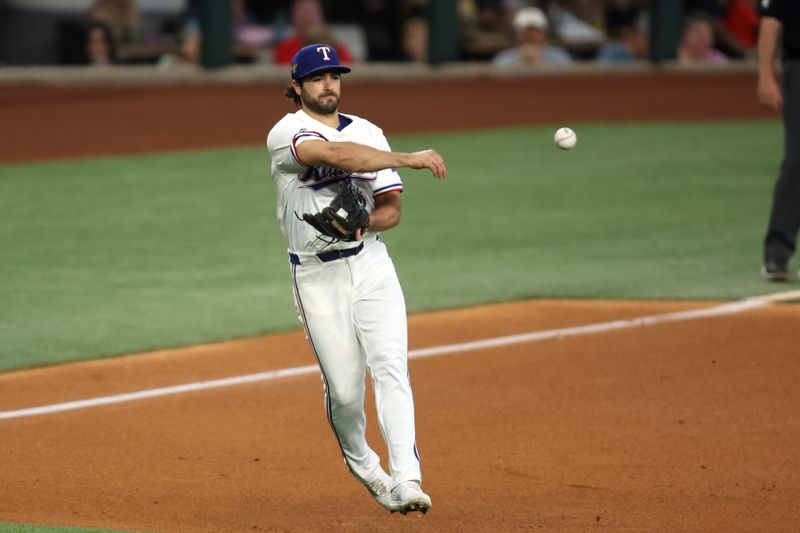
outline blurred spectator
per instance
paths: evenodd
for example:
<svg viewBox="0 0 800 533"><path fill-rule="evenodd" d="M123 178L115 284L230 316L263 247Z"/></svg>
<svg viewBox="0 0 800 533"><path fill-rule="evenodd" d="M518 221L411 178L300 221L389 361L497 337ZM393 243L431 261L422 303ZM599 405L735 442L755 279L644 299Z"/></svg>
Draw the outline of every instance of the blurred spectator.
<svg viewBox="0 0 800 533"><path fill-rule="evenodd" d="M295 0L292 5L291 19L294 35L278 42L275 47L273 61L277 64L290 64L294 54L304 46L320 42L330 43L335 47L341 62L345 64L353 64L353 56L345 44L332 38L331 34L326 25L322 6L319 0Z"/></svg>
<svg viewBox="0 0 800 533"><path fill-rule="evenodd" d="M739 59L753 54L752 46L748 47L728 25L728 13L730 8L739 9L743 6L737 3L735 7L733 0L686 0L685 6L687 14L692 18L702 17L707 19L711 25L714 39L714 46L728 56L734 58Z"/></svg>
<svg viewBox="0 0 800 533"><path fill-rule="evenodd" d="M122 46L142 42L143 36L139 7L136 0L96 0L90 8L87 14L87 22L92 23L104 23L110 28L115 43Z"/></svg>
<svg viewBox="0 0 800 533"><path fill-rule="evenodd" d="M404 20L402 28L402 45L404 60L411 62L417 62L422 63L427 62L428 55L429 31L428 22L424 12L416 12Z"/></svg>
<svg viewBox="0 0 800 533"><path fill-rule="evenodd" d="M709 63L720 64L727 62L727 56L717 49L713 48L713 31L711 25L707 20L700 18L691 18L687 20L678 53L678 58L679 62L688 64L695 63Z"/></svg>
<svg viewBox="0 0 800 533"><path fill-rule="evenodd" d="M369 61L385 62L390 61L402 61L406 59L402 50L402 27L405 20L415 11L426 11L429 0L323 0L325 19L332 35L347 46L354 62Z"/></svg>
<svg viewBox="0 0 800 533"><path fill-rule="evenodd" d="M647 6L651 0L604 0L604 27L609 38L614 39L619 39L621 29L635 25L640 20L647 15Z"/></svg>
<svg viewBox="0 0 800 533"><path fill-rule="evenodd" d="M186 8L184 15L184 19L179 38L179 46L178 53L168 59L162 59L162 63L166 61L188 62L196 64L200 62L202 40L200 23L199 4L199 0L190 0Z"/></svg>
<svg viewBox="0 0 800 533"><path fill-rule="evenodd" d="M548 5L547 12L551 25L553 35L568 48L591 45L597 46L605 40L606 35L602 29L604 12L602 3L589 0L551 0Z"/></svg>
<svg viewBox="0 0 800 533"><path fill-rule="evenodd" d="M548 21L546 15L541 9L534 7L526 7L519 10L514 17L513 24L516 34L517 46L503 51L495 56L493 63L498 66L515 66L527 64L550 64L563 65L571 63L571 57L565 49L548 44Z"/></svg>
<svg viewBox="0 0 800 533"><path fill-rule="evenodd" d="M619 28L608 28L612 38L599 49L594 60L603 63L623 62L646 59L649 51L649 33L648 14L643 12L639 14L636 21L625 25Z"/></svg>
<svg viewBox="0 0 800 533"><path fill-rule="evenodd" d="M95 0L89 8L80 27L68 24L61 27L63 47L61 61L65 63L85 63L98 65L112 63L154 63L164 54L175 52L177 39L176 32L177 12L171 17L152 17L145 21L137 0ZM78 40L82 43L79 47Z"/></svg>
<svg viewBox="0 0 800 533"><path fill-rule="evenodd" d="M272 30L260 22L245 0L231 0L234 46L239 49L239 54L256 55L260 49L270 44L273 35Z"/></svg>
<svg viewBox="0 0 800 533"><path fill-rule="evenodd" d="M725 23L741 44L749 51L753 51L757 43L759 24L759 15L757 9L758 0L730 0L726 14L726 18Z"/></svg>
<svg viewBox="0 0 800 533"><path fill-rule="evenodd" d="M273 34L272 30L261 22L251 9L246 0L231 0L232 42L232 52L233 60L237 62L253 62L271 53L270 45ZM162 65L167 65L174 62L181 63L186 62L198 64L201 58L202 38L200 16L201 0L190 0L184 14L177 53L161 58Z"/></svg>
<svg viewBox="0 0 800 533"><path fill-rule="evenodd" d="M117 62L119 58L119 51L127 46L136 45L142 40L141 19L136 0L96 0L90 7L86 16L86 26L84 51L86 64L103 65Z"/></svg>
<svg viewBox="0 0 800 533"><path fill-rule="evenodd" d="M79 62L101 66L111 64L117 62L116 47L111 28L107 24L100 22L90 22L86 28L85 46L82 57Z"/></svg>
<svg viewBox="0 0 800 533"><path fill-rule="evenodd" d="M508 25L509 18L506 14L506 10L501 0L458 0L458 16L461 54L463 59L470 60L488 60L492 58L499 52L514 45L514 35L513 28Z"/></svg>

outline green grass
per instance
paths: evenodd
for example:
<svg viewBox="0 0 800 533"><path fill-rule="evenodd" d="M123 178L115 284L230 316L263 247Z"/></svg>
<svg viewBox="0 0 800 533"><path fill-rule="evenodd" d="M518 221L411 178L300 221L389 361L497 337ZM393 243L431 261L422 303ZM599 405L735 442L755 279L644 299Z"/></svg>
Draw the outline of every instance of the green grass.
<svg viewBox="0 0 800 533"><path fill-rule="evenodd" d="M253 149L120 158L0 167L0 210L3 214L0 243L4 258L0 266L2 305L0 312L0 368L9 368L242 336L294 325L285 249L272 223L271 193L265 155Z"/></svg>
<svg viewBox="0 0 800 533"><path fill-rule="evenodd" d="M775 122L576 125L580 143L574 151L560 151L552 145L553 128L534 128L419 138L395 144L397 150L430 144L440 149L447 159L451 179L444 185L421 180L410 183L404 200L409 207L405 230L388 235L407 286L413 285L412 305L415 309L544 296L584 298L739 298L776 290L759 279L761 244L780 156L781 127Z"/></svg>
<svg viewBox="0 0 800 533"><path fill-rule="evenodd" d="M572 125L580 137L576 150L560 152L551 141L555 126L392 138L395 151L436 147L446 158L450 179L440 183L422 171L402 171L405 183L403 224L385 235L405 289L410 312L532 297L611 298L739 298L787 288L764 284L758 276L762 237L780 156L781 132L778 122ZM0 166L0 281L0 370L241 337L298 327L292 302L285 249L274 216L274 194L264 147Z"/></svg>

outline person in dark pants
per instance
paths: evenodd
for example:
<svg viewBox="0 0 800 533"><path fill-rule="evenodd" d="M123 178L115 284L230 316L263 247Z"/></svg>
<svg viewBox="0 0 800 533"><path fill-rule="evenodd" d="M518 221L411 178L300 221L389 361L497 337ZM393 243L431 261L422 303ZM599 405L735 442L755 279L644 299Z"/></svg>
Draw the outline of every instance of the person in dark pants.
<svg viewBox="0 0 800 533"><path fill-rule="evenodd" d="M761 103L776 110L783 110L785 134L784 157L775 187L771 214L764 244L764 261L761 274L767 281L785 281L789 280L788 263L796 248L797 235L800 230L800 0L761 0L760 5L761 16L758 45L758 98ZM782 51L782 65L781 88L778 83L774 68L775 54L780 39Z"/></svg>

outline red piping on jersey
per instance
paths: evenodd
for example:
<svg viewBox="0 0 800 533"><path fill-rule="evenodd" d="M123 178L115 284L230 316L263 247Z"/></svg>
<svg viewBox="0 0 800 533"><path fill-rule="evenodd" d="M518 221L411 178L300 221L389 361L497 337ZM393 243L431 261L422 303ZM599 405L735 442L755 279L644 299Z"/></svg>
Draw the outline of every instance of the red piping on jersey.
<svg viewBox="0 0 800 533"><path fill-rule="evenodd" d="M403 192L403 187L401 186L397 186L399 187L392 188L385 190L382 191L377 194L373 194L373 198L376 198L386 193L395 191L402 192Z"/></svg>
<svg viewBox="0 0 800 533"><path fill-rule="evenodd" d="M302 130L295 134L292 139L292 143L290 149L295 159L303 166L309 166L300 160L297 151L297 146L296 142L298 138L306 135L314 137L315 136L321 138L322 140L329 141L326 137L320 133L315 131L306 130Z"/></svg>

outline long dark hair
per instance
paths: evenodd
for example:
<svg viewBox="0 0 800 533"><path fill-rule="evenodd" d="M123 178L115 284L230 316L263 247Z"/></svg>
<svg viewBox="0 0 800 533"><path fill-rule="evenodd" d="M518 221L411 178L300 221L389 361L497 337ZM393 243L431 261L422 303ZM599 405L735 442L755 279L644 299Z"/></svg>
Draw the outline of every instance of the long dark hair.
<svg viewBox="0 0 800 533"><path fill-rule="evenodd" d="M284 96L289 99L293 101L293 102L297 107L301 107L301 99L299 95L295 91L291 82L290 82L285 89ZM304 81L300 80L298 82L302 89L303 82Z"/></svg>

